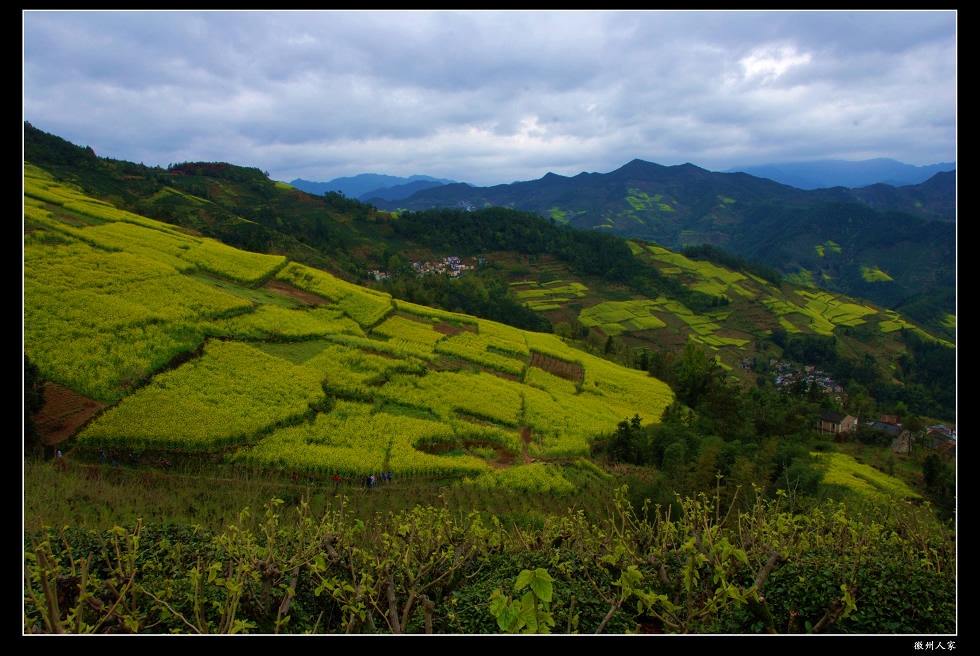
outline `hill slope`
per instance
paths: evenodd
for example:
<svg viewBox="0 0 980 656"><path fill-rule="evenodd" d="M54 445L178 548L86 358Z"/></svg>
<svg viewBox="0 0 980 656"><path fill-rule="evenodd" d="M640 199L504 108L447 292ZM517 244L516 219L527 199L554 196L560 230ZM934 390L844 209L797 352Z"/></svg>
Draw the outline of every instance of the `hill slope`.
<svg viewBox="0 0 980 656"><path fill-rule="evenodd" d="M25 350L46 377L102 402L118 402L79 433L78 444L93 449L107 447L191 453L223 453L233 461L322 473L366 474L386 469L401 476L472 473L490 469L487 461L585 455L590 438L636 413L655 421L674 396L663 382L571 348L553 335L527 332L473 317L405 303L279 256L242 251L97 201L58 183L41 170L27 164L25 174ZM478 447L483 456L434 454Z"/></svg>

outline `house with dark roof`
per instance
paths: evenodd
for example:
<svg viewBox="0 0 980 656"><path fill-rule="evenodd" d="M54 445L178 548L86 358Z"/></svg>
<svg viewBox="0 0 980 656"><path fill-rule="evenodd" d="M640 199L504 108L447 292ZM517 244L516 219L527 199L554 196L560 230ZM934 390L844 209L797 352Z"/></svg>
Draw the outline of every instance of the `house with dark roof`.
<svg viewBox="0 0 980 656"><path fill-rule="evenodd" d="M891 450L896 453L910 454L912 447L912 440L909 431L903 428L900 424L883 421L877 421L868 425L872 428L881 431L885 433L892 438Z"/></svg>
<svg viewBox="0 0 980 656"><path fill-rule="evenodd" d="M854 430L857 425L857 418L853 416L827 410L821 411L817 427L822 433L838 435Z"/></svg>

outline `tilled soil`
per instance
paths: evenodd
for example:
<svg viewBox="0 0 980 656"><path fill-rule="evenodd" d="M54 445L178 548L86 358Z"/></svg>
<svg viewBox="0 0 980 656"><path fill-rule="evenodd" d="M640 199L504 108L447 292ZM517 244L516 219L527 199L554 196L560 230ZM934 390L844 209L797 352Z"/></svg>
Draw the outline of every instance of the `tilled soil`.
<svg viewBox="0 0 980 656"><path fill-rule="evenodd" d="M65 440L102 409L106 405L56 383L48 382L44 388L45 405L35 419L42 443L46 445L55 445Z"/></svg>
<svg viewBox="0 0 980 656"><path fill-rule="evenodd" d="M264 288L287 296L295 299L309 306L314 306L330 304L330 301L320 296L299 289L291 285L275 280L265 283Z"/></svg>

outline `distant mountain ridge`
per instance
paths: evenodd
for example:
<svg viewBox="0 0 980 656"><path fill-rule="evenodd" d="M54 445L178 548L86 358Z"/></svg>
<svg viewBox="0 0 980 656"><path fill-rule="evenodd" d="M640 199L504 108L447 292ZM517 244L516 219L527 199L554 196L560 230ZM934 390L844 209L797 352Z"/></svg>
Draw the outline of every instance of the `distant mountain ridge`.
<svg viewBox="0 0 980 656"><path fill-rule="evenodd" d="M390 201L406 198L419 191L448 184L455 184L450 181L428 180L420 179L409 183L392 186L382 187L365 193L358 196L358 200L369 203L375 200Z"/></svg>
<svg viewBox="0 0 980 656"><path fill-rule="evenodd" d="M384 174L365 173L354 176L341 177L325 182L309 181L298 177L288 184L308 193L319 195L329 192L339 192L349 198L378 197L389 200L399 199L424 188L454 183L453 180L435 178L427 175L414 175L407 177L392 176Z"/></svg>
<svg viewBox="0 0 980 656"><path fill-rule="evenodd" d="M744 172L712 172L689 163L673 166L665 166L639 159L635 159L610 173L582 173L569 177L549 172L540 179L483 187L457 183L422 190L398 202L381 202L377 207L387 210L421 210L438 207L469 206L476 208L498 206L537 212L580 227L606 226L622 236L664 240L667 236L653 232L648 222L622 220L622 215L637 215L653 209L699 215L709 211L723 198L722 204L730 211L742 204L761 201L787 203L803 208L826 202L857 202L882 210L895 211L930 220L955 221L955 171L937 173L922 183L897 187L880 183L857 188L834 187L806 190ZM649 197L629 196L635 182L637 191Z"/></svg>
<svg viewBox="0 0 980 656"><path fill-rule="evenodd" d="M900 186L920 184L938 173L955 171L955 163L940 163L922 166L909 165L889 158L877 158L855 161L831 159L736 167L725 172L743 172L758 177L766 178L801 189L808 190L841 187L852 189L878 184Z"/></svg>
<svg viewBox="0 0 980 656"><path fill-rule="evenodd" d="M609 173L583 173L570 177L549 173L537 180L483 187L454 184L423 190L401 200L375 203L378 209L408 211L458 207L476 209L495 206L533 212L574 228L604 231L621 237L644 239L673 250L707 243L772 267L804 282L906 311L924 323L955 307L956 229L956 172L938 173L922 184L898 187L880 184L857 189L837 188L804 190L741 172L718 174L690 164L666 166L636 159ZM876 276L875 271L883 271L889 277Z"/></svg>

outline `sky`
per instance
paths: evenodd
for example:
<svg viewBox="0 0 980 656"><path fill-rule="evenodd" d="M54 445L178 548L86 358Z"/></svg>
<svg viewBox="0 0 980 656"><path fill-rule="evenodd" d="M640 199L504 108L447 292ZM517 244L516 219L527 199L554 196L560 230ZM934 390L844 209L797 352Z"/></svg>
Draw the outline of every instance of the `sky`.
<svg viewBox="0 0 980 656"><path fill-rule="evenodd" d="M402 176L422 174L485 186L539 178L548 173L609 172L636 158L666 165L689 163L717 172L750 165L824 159L860 160L886 156L916 166L956 160L957 18L956 11L735 11L369 11L219 11L23 11L23 118L34 126L107 157L160 166L189 161L223 161L267 171L272 179L325 181L366 172Z"/></svg>

